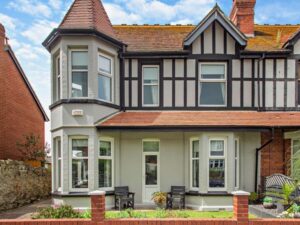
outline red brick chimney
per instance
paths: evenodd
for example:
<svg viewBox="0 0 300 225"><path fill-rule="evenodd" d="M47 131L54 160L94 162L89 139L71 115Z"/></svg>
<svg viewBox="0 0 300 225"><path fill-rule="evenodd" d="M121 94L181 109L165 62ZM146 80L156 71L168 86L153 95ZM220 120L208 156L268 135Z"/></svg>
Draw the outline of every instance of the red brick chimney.
<svg viewBox="0 0 300 225"><path fill-rule="evenodd" d="M0 44L1 50L3 48L6 43L6 37L5 30L4 26L0 23Z"/></svg>
<svg viewBox="0 0 300 225"><path fill-rule="evenodd" d="M232 9L230 14L230 18L233 23L247 36L254 36L254 10L256 2L256 0L233 0L233 4Z"/></svg>

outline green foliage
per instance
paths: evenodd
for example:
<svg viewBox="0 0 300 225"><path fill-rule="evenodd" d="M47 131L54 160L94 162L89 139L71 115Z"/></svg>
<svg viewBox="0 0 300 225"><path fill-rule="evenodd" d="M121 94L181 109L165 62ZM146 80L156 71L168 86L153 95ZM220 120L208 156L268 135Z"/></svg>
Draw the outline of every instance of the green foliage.
<svg viewBox="0 0 300 225"><path fill-rule="evenodd" d="M282 191L283 204L286 205L292 205L293 201L291 199L291 194L295 191L295 187L296 188L294 184L285 183L283 186Z"/></svg>
<svg viewBox="0 0 300 225"><path fill-rule="evenodd" d="M80 218L88 219L91 218L91 211L89 210L88 210L84 211L84 212L80 214Z"/></svg>
<svg viewBox="0 0 300 225"><path fill-rule="evenodd" d="M81 218L81 216L80 212L77 211L72 208L72 206L68 205L62 205L57 208L50 207L39 209L37 213L32 216L33 219L47 219L54 218L52 219L69 218Z"/></svg>
<svg viewBox="0 0 300 225"><path fill-rule="evenodd" d="M270 197L266 197L263 199L263 203L273 203L273 199Z"/></svg>
<svg viewBox="0 0 300 225"><path fill-rule="evenodd" d="M300 206L299 206L295 203L286 211L289 213L300 213Z"/></svg>
<svg viewBox="0 0 300 225"><path fill-rule="evenodd" d="M152 200L156 203L154 204L161 205L166 203L167 196L167 193L163 192L154 192L152 195Z"/></svg>
<svg viewBox="0 0 300 225"><path fill-rule="evenodd" d="M251 192L250 197L249 195L249 199L250 203L256 203L258 201L259 197L259 195L255 192Z"/></svg>

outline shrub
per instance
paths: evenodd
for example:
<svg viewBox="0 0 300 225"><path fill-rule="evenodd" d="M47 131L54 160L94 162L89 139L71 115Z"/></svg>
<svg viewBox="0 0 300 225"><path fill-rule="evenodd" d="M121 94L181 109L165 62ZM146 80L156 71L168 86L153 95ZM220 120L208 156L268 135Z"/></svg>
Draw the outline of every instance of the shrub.
<svg viewBox="0 0 300 225"><path fill-rule="evenodd" d="M253 203L257 203L259 198L259 195L255 192L251 192L250 196L249 197L249 202L253 204Z"/></svg>
<svg viewBox="0 0 300 225"><path fill-rule="evenodd" d="M293 203L293 201L291 199L291 194L295 191L295 187L296 188L294 184L285 183L283 186L282 191L283 192L282 195L283 199L282 203L285 205L292 205Z"/></svg>
<svg viewBox="0 0 300 225"><path fill-rule="evenodd" d="M273 199L270 197L266 197L263 199L263 203L273 203Z"/></svg>
<svg viewBox="0 0 300 225"><path fill-rule="evenodd" d="M72 208L72 206L68 205L62 205L57 208L50 207L39 209L37 213L32 216L33 219L47 219L54 218L52 219L69 218L81 218L81 216L80 212L77 211Z"/></svg>
<svg viewBox="0 0 300 225"><path fill-rule="evenodd" d="M154 192L152 195L152 200L156 203L154 204L161 205L162 205L166 203L167 195L165 192Z"/></svg>

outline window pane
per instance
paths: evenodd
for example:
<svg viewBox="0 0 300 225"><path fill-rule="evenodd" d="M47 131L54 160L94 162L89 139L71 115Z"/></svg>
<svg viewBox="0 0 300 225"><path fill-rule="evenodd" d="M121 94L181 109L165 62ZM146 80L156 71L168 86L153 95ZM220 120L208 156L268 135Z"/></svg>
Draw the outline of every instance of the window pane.
<svg viewBox="0 0 300 225"><path fill-rule="evenodd" d="M58 178L57 176L58 181L57 179L58 184L57 185L59 189L61 186L61 160L58 160L57 163L58 164L57 167L57 174Z"/></svg>
<svg viewBox="0 0 300 225"><path fill-rule="evenodd" d="M99 56L99 71L111 74L111 61L110 59L103 56Z"/></svg>
<svg viewBox="0 0 300 225"><path fill-rule="evenodd" d="M107 141L100 141L100 146L99 155L102 156L111 156L111 142Z"/></svg>
<svg viewBox="0 0 300 225"><path fill-rule="evenodd" d="M100 99L107 101L111 101L111 78L101 75L99 76L98 77L98 94Z"/></svg>
<svg viewBox="0 0 300 225"><path fill-rule="evenodd" d="M159 142L155 141L151 142L152 141L146 141L148 142L143 142L143 151L146 152L158 152L159 150Z"/></svg>
<svg viewBox="0 0 300 225"><path fill-rule="evenodd" d="M87 97L87 88L88 90L87 83L87 72L73 72L72 75L72 97Z"/></svg>
<svg viewBox="0 0 300 225"><path fill-rule="evenodd" d="M225 87L225 83L209 82L201 82L200 85L200 104L203 105L225 105L225 91L226 93Z"/></svg>
<svg viewBox="0 0 300 225"><path fill-rule="evenodd" d="M192 144L193 142L192 157L195 158L199 158L199 141L193 141Z"/></svg>
<svg viewBox="0 0 300 225"><path fill-rule="evenodd" d="M79 51L81 52L72 52L72 69L85 70L88 68L88 53L83 51Z"/></svg>
<svg viewBox="0 0 300 225"><path fill-rule="evenodd" d="M152 86L144 86L144 104L147 105L158 105L158 86L154 86L150 85Z"/></svg>
<svg viewBox="0 0 300 225"><path fill-rule="evenodd" d="M60 57L57 58L57 63L56 68L57 66L56 70L57 68L57 75L60 75Z"/></svg>
<svg viewBox="0 0 300 225"><path fill-rule="evenodd" d="M146 185L157 185L157 156L155 155L146 155L145 158L146 164L145 162L146 179Z"/></svg>
<svg viewBox="0 0 300 225"><path fill-rule="evenodd" d="M201 65L201 78L206 79L224 79L225 77L225 66L223 65Z"/></svg>
<svg viewBox="0 0 300 225"><path fill-rule="evenodd" d="M212 159L208 161L210 166L209 169L209 187L214 188L220 188L225 187L225 160L223 159Z"/></svg>
<svg viewBox="0 0 300 225"><path fill-rule="evenodd" d="M144 84L150 84L152 83L156 84L158 83L159 71L158 67L145 67L143 68Z"/></svg>
<svg viewBox="0 0 300 225"><path fill-rule="evenodd" d="M224 141L222 140L211 140L210 143L211 146L210 147L211 152L210 153L211 156L224 156Z"/></svg>
<svg viewBox="0 0 300 225"><path fill-rule="evenodd" d="M300 140L294 140L293 143L293 150L292 167L292 177L295 179L300 180Z"/></svg>
<svg viewBox="0 0 300 225"><path fill-rule="evenodd" d="M196 160L192 160L192 186L195 187L199 187L199 161L197 158Z"/></svg>
<svg viewBox="0 0 300 225"><path fill-rule="evenodd" d="M72 188L88 188L88 160L86 159L73 159L72 162Z"/></svg>
<svg viewBox="0 0 300 225"><path fill-rule="evenodd" d="M105 187L112 187L112 160L108 159L100 159L98 160L99 172L99 186L100 188Z"/></svg>
<svg viewBox="0 0 300 225"><path fill-rule="evenodd" d="M60 158L61 158L61 140L59 140L61 139L57 140L57 157Z"/></svg>
<svg viewBox="0 0 300 225"><path fill-rule="evenodd" d="M78 140L73 139L72 142L72 156L75 157L88 157L88 140L86 139L76 139Z"/></svg>
<svg viewBox="0 0 300 225"><path fill-rule="evenodd" d="M58 96L57 97L58 101L61 97L60 96L61 90L61 86L60 82L61 84L60 77L61 76L57 77L57 94Z"/></svg>

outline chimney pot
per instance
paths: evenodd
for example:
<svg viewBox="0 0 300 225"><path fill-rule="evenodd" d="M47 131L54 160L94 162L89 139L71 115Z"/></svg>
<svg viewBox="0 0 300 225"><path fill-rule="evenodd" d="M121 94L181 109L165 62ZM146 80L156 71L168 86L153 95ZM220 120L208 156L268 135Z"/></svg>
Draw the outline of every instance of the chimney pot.
<svg viewBox="0 0 300 225"><path fill-rule="evenodd" d="M247 36L254 36L254 14L255 14L254 10L256 2L256 0L233 0L233 4L232 9L230 14L230 18L233 23Z"/></svg>

